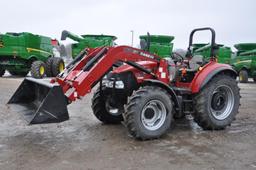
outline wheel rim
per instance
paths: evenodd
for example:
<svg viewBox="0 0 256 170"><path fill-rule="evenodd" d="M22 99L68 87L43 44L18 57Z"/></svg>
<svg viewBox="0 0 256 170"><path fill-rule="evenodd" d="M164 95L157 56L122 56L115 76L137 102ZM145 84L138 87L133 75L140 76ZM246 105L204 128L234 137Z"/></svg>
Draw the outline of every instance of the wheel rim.
<svg viewBox="0 0 256 170"><path fill-rule="evenodd" d="M40 66L39 71L40 75L43 75L45 71L45 68L42 66Z"/></svg>
<svg viewBox="0 0 256 170"><path fill-rule="evenodd" d="M147 102L143 109L141 113L141 120L144 127L149 130L152 131L159 129L164 123L165 122L167 113L165 105L159 100L152 100L148 102Z"/></svg>
<svg viewBox="0 0 256 170"><path fill-rule="evenodd" d="M220 85L222 86L218 86L214 91L211 100L211 112L214 118L218 120L223 120L227 118L231 113L233 109L235 100L234 98L234 94L232 90L229 86L224 85Z"/></svg>
<svg viewBox="0 0 256 170"><path fill-rule="evenodd" d="M241 82L243 79L243 77L240 72L239 79Z"/></svg>
<svg viewBox="0 0 256 170"><path fill-rule="evenodd" d="M61 62L59 65L59 72L62 72L64 69L64 63Z"/></svg>

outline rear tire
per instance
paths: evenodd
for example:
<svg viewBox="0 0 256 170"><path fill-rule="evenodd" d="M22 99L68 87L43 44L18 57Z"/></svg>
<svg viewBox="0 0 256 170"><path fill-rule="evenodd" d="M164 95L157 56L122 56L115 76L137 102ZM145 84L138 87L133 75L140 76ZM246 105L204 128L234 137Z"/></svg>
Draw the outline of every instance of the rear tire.
<svg viewBox="0 0 256 170"><path fill-rule="evenodd" d="M254 82L256 82L256 76L253 77Z"/></svg>
<svg viewBox="0 0 256 170"><path fill-rule="evenodd" d="M247 83L248 81L248 74L247 70L244 70L244 69L240 71L239 74L239 82L243 83Z"/></svg>
<svg viewBox="0 0 256 170"><path fill-rule="evenodd" d="M52 69L53 57L49 57L46 61L45 63L46 69L46 76L48 77L52 77L53 73L52 75Z"/></svg>
<svg viewBox="0 0 256 170"><path fill-rule="evenodd" d="M0 77L2 77L5 73L5 69L1 68L0 69Z"/></svg>
<svg viewBox="0 0 256 170"><path fill-rule="evenodd" d="M31 73L32 77L37 78L43 78L45 75L45 69L46 71L45 63L41 61L34 61L32 64L31 69Z"/></svg>
<svg viewBox="0 0 256 170"><path fill-rule="evenodd" d="M239 108L240 102L240 94L238 86L236 80L229 76L224 74L222 75L218 75L211 80L194 98L195 106L194 121L205 130L220 130L225 128L227 126L232 124L230 123L234 120Z"/></svg>
<svg viewBox="0 0 256 170"><path fill-rule="evenodd" d="M65 66L63 59L58 57L53 57L52 62L52 66L51 64L52 68L52 76L55 77L61 72L64 70Z"/></svg>
<svg viewBox="0 0 256 170"><path fill-rule="evenodd" d="M137 139L146 140L151 139L158 138L165 134L170 127L172 118L172 113L173 107L171 99L169 95L166 91L159 87L151 86L145 86L134 92L132 96L130 97L126 106L125 111L123 115L125 124L126 124L128 131L131 135Z"/></svg>
<svg viewBox="0 0 256 170"><path fill-rule="evenodd" d="M117 124L121 123L122 120L123 122L123 115L122 117L123 109L124 108L119 108L117 111L117 113L111 113L107 110L108 106L108 104L107 104L109 99L108 96L104 96L103 93L103 92L105 89L105 87L102 87L102 92L100 89L100 87L99 87L94 94L93 98L92 99L92 108L93 112L97 119L106 124Z"/></svg>

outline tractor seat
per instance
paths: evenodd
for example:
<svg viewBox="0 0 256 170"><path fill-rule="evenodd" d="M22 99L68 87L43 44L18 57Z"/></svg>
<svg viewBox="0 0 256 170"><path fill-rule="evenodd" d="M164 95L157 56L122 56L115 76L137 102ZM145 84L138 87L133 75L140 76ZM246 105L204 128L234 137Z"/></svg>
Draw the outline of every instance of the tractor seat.
<svg viewBox="0 0 256 170"><path fill-rule="evenodd" d="M193 57L189 62L189 69L186 70L189 71L194 72L198 70L200 66L201 68L202 64L203 66L204 60L202 55L197 55L193 56Z"/></svg>

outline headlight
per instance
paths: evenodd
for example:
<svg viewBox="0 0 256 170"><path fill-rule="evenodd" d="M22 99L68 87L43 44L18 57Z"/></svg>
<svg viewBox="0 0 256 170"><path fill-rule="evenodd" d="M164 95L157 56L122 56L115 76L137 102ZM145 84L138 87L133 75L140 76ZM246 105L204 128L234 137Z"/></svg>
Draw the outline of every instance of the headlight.
<svg viewBox="0 0 256 170"><path fill-rule="evenodd" d="M113 81L106 80L104 83L105 83L106 87L111 88L113 88Z"/></svg>
<svg viewBox="0 0 256 170"><path fill-rule="evenodd" d="M121 80L115 82L115 88L118 89L124 89L124 85L123 81L119 81ZM104 82L105 86L109 88L113 88L114 82L115 81L105 80Z"/></svg>
<svg viewBox="0 0 256 170"><path fill-rule="evenodd" d="M124 85L123 81L116 81L115 84L115 88L119 89L123 89L124 87Z"/></svg>

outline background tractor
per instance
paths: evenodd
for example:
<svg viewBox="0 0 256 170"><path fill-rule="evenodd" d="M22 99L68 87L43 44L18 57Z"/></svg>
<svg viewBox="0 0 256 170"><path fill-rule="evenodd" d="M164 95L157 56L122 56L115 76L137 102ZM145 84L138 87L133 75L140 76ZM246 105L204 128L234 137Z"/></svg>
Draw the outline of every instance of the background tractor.
<svg viewBox="0 0 256 170"><path fill-rule="evenodd" d="M256 83L256 43L240 43L233 46L237 49L237 52L235 54L231 64L234 68L239 74L239 81L242 83L246 83L248 82L248 78L253 78L253 79Z"/></svg>
<svg viewBox="0 0 256 170"><path fill-rule="evenodd" d="M47 76L57 76L60 72L64 70L64 61L60 58L54 57L53 53L53 49L57 47L58 43L54 40L48 37L37 35L25 32L21 33L12 33L0 34L0 76L3 76L7 69L12 75L22 76L26 76L30 70L32 77L37 78L41 78L47 74Z"/></svg>
<svg viewBox="0 0 256 170"><path fill-rule="evenodd" d="M218 51L216 55L218 56L218 62L221 63L230 64L231 59L232 55L232 51L230 47L225 46L221 44L217 44L218 48ZM196 43L198 44L193 44L193 55L201 55L206 60L210 60L211 56L211 44Z"/></svg>
<svg viewBox="0 0 256 170"><path fill-rule="evenodd" d="M174 119L181 118L187 115L192 115L195 121L205 130L218 130L223 129L231 124L238 112L240 101L240 95L236 80L237 75L230 65L217 63L216 58L218 47L215 43L215 31L210 28L200 28L192 31L190 35L189 45L186 58L181 57L177 55L172 55L167 58L163 58L144 50L127 46L107 47L100 47L95 49L91 49L84 54L80 53L72 62L68 64L64 71L50 81L38 80L31 78L26 78L8 102L9 105L18 112L22 113L30 124L51 123L61 122L69 119L67 105L91 92L92 88L98 84L97 89L92 99L92 109L95 116L104 123L109 124L117 124L123 121L127 128L129 133L135 138L144 140L157 138L165 134L171 125ZM212 33L211 46L211 57L208 63L193 59L192 48L194 32L207 30ZM122 62L122 65L116 65L117 62Z"/></svg>

